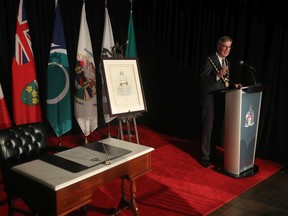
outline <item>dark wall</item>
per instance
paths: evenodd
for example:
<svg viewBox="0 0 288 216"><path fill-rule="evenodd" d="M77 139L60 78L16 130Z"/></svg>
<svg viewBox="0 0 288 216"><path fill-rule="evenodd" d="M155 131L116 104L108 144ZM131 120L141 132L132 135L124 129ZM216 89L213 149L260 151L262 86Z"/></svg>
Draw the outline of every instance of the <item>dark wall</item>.
<svg viewBox="0 0 288 216"><path fill-rule="evenodd" d="M184 137L199 139L200 135L200 127L201 111L199 107L198 85L199 79L198 70L201 59L215 51L215 46L217 38L222 35L230 35L233 39L233 47L229 57L232 64L231 75L233 80L238 81L245 85L253 84L251 75L238 63L242 60L256 69L255 75L258 82L262 83L266 87L263 93L260 124L258 134L258 155L284 163L288 162L287 129L287 105L288 65L287 61L288 51L287 13L283 4L280 0L176 0L134 0L133 7L134 23L140 69L148 110L138 121L158 131ZM45 81L50 45L52 36L54 15L54 0L24 0L26 8L39 80L41 95L45 98ZM11 64L14 47L15 26L18 6L18 0L0 0L0 78L6 101L11 112ZM59 0L65 33L70 67L72 71L75 65L76 53L82 0ZM99 62L102 39L104 16L104 0L86 0L86 11L91 37L95 61ZM125 47L130 7L130 0L107 0L115 40ZM98 101L100 105L100 94L102 89L98 88ZM42 100L44 114L45 114L45 104ZM99 72L96 73L99 81ZM98 111L102 109L99 105Z"/></svg>

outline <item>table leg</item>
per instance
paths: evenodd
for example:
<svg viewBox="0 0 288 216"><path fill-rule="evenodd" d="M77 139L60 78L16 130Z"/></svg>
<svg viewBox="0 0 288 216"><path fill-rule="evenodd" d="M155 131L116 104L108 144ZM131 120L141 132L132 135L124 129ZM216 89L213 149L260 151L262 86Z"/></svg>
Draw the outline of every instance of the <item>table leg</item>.
<svg viewBox="0 0 288 216"><path fill-rule="evenodd" d="M122 177L121 185L121 189L122 197L119 203L118 208L121 209L127 209L129 206L130 204L128 199L127 201L126 194L126 183L125 179L126 181L125 177Z"/></svg>
<svg viewBox="0 0 288 216"><path fill-rule="evenodd" d="M136 184L135 180L132 180L131 183L131 189L130 187L131 195L131 204L134 215L135 216L139 216L138 205L137 207L136 198Z"/></svg>
<svg viewBox="0 0 288 216"><path fill-rule="evenodd" d="M124 177L122 177L121 187L122 197L119 203L118 208L119 209L123 209L132 208L133 214L135 216L139 216L138 205L137 207L136 198L136 185L135 180L130 180L129 178L130 184L130 199L127 199L126 194L126 178Z"/></svg>

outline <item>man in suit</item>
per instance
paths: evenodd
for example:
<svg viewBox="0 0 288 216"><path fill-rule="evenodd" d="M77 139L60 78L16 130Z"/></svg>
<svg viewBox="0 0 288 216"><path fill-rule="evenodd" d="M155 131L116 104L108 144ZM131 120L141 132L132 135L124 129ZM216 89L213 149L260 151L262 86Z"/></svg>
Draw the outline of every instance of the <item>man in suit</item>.
<svg viewBox="0 0 288 216"><path fill-rule="evenodd" d="M202 150L201 165L207 168L211 167L210 166L210 160L216 159L216 145L224 145L221 143L222 131L222 127L224 115L225 104L224 97L225 95L218 92L219 91L231 88L237 88L241 87L241 84L233 84L229 78L229 70L230 66L229 62L227 58L230 52L233 40L227 36L221 36L217 42L217 51L210 56L206 58L201 66L200 71L200 85L201 99L200 103L202 108L202 129L201 146Z"/></svg>

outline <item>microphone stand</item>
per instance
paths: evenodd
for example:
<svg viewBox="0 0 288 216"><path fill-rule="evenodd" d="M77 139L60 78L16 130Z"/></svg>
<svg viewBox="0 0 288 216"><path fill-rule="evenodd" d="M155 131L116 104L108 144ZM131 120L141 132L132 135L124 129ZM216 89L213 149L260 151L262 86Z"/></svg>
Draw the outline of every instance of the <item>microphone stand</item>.
<svg viewBox="0 0 288 216"><path fill-rule="evenodd" d="M251 75L255 86L259 85L258 84L255 77L254 72L256 72L256 70L252 67L244 63L245 62L241 60L239 63L247 68Z"/></svg>
<svg viewBox="0 0 288 216"><path fill-rule="evenodd" d="M258 84L255 77L254 72L256 70L249 67L248 68L248 69L251 75L255 86L259 85Z"/></svg>

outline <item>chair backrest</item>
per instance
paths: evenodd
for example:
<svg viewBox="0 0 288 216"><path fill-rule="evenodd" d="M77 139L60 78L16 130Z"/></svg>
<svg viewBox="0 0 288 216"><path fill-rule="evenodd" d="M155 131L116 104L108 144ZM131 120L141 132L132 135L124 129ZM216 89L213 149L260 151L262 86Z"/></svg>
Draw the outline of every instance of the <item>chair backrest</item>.
<svg viewBox="0 0 288 216"><path fill-rule="evenodd" d="M29 200L26 204L25 199L23 199L24 203L28 206L28 210L18 206L17 205L16 199L22 198L22 190L27 190L27 188L24 189L18 186L20 180L16 178L11 169L13 166L34 160L38 159L45 155L69 149L69 148L62 146L52 146L48 145L48 139L45 128L44 124L40 122L36 123L31 123L14 126L0 131L0 166L2 181L4 185L7 197L8 207L8 215L13 215L14 211L25 215L34 216L39 215L34 212L35 210L29 208Z"/></svg>
<svg viewBox="0 0 288 216"><path fill-rule="evenodd" d="M40 150L47 146L47 137L44 125L43 123L38 122L36 123L31 123L14 126L6 129L0 130L0 160L1 165L5 164L7 166L13 166L19 164L39 158L43 152Z"/></svg>

